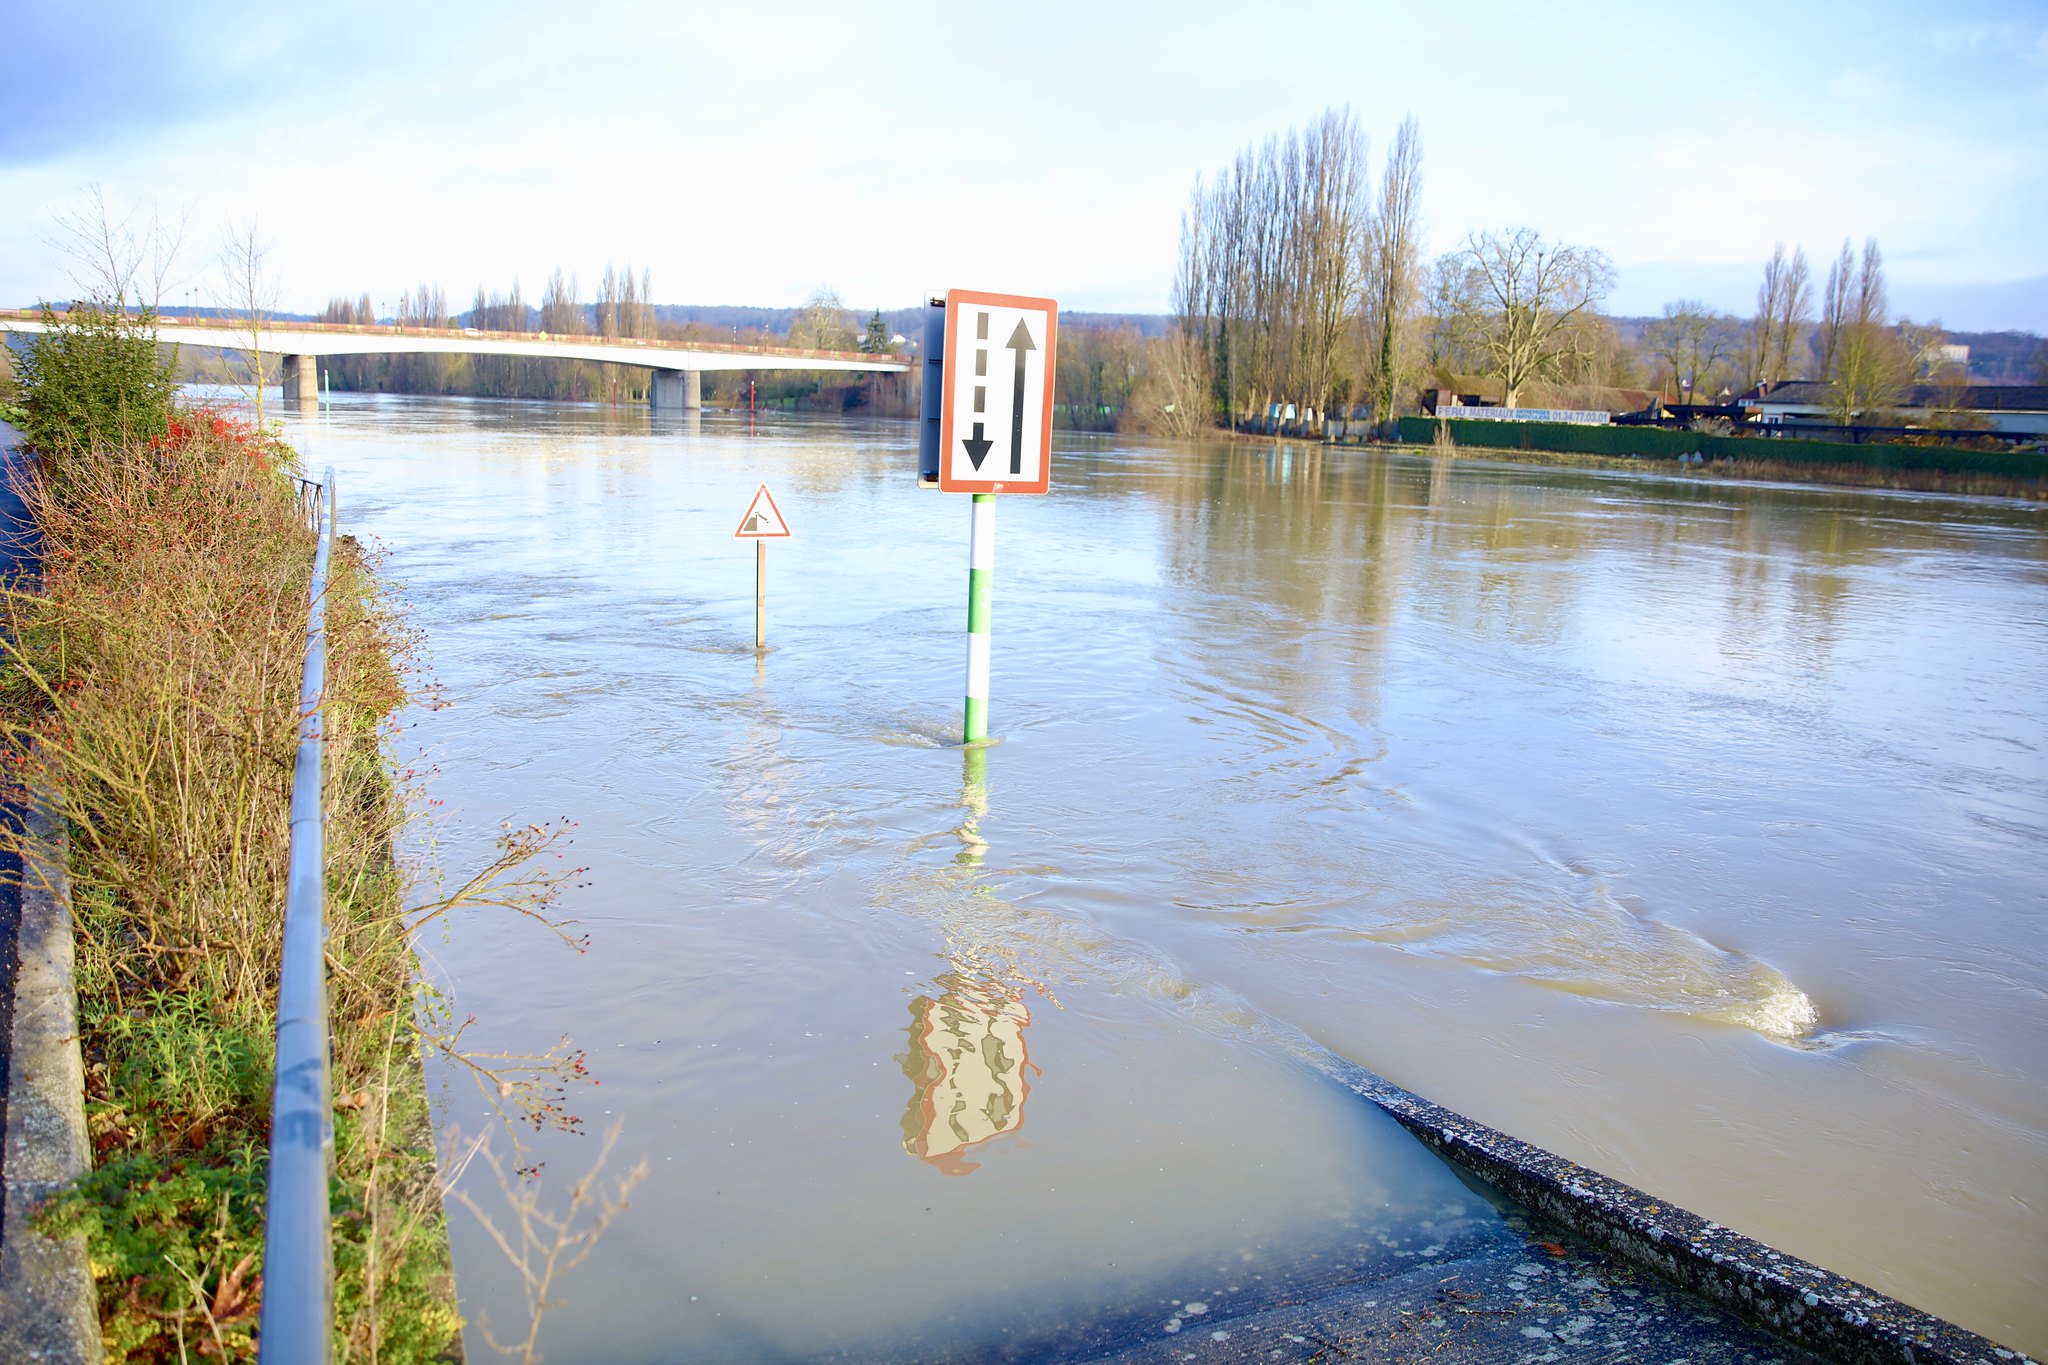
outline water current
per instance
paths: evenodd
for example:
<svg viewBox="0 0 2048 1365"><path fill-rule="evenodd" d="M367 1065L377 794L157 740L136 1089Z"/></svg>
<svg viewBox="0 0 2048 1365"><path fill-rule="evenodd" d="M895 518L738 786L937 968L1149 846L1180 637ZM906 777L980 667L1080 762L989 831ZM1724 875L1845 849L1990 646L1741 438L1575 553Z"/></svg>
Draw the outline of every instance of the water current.
<svg viewBox="0 0 2048 1365"><path fill-rule="evenodd" d="M1118 1305L1179 1325L1212 1295L1306 1279L1484 1205L1417 1144L1320 1078L1304 1058L1326 1047L1433 1099L2021 1348L2048 1347L2048 512L2009 502L1495 464L1284 444L1193 444L1062 434L1051 496L999 502L990 746L957 745L965 651L966 501L913 486L909 423L364 398L286 424L310 463L338 468L346 528L386 549L448 703L410 713L406 760L438 769L432 855L457 874L484 858L501 823L571 818L587 875L562 905L590 946L578 956L533 923L484 908L457 916L421 944L482 1048L519 1051L571 1035L600 1083L573 1095L589 1135L526 1134L557 1201L620 1122L610 1173L649 1169L589 1258L556 1286L541 1338L551 1360L945 1356ZM457 1211L452 1231L471 1334L523 1335L518 1276L473 1216ZM754 553L732 531L764 481L795 532L767 550L767 652L752 649ZM460 1075L435 1072L443 1129L488 1132L489 1104ZM477 1165L465 1187L504 1223L507 1201Z"/></svg>

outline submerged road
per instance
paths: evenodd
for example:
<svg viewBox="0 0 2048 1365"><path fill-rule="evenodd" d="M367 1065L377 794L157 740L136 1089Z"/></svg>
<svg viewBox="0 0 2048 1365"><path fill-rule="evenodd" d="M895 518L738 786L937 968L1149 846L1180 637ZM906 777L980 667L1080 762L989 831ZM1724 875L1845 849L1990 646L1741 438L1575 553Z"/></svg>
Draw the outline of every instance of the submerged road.
<svg viewBox="0 0 2048 1365"><path fill-rule="evenodd" d="M2029 998L1949 990L1958 963L1989 957L2023 985L2042 847L2013 814L2048 785L2015 717L2039 713L2040 514L1995 502L1750 488L1279 445L1264 451L1063 435L1055 497L1005 502L996 565L994 746L958 748L964 506L910 486L903 424L789 420L687 422L559 405L359 399L286 423L293 440L356 487L350 528L387 546L452 705L415 713L405 746L441 769L439 849L454 875L488 853L500 822L575 818L589 883L563 905L590 937L583 956L487 913L451 919L431 966L495 1049L545 1048L569 1030L604 1084L577 1107L650 1173L545 1328L549 1352L616 1359L970 1358L990 1349L1053 1359L1119 1312L1163 1340L1177 1300L1239 1318L1448 1255L1437 1228L1497 1215L1429 1151L1272 1036L1279 1025L1472 1115L1841 1272L2028 1347L2029 1218L1979 1195L2027 1188L2047 1126L2000 1076ZM796 534L770 548L768 652L752 649L753 559L731 530L766 481ZM517 1280L460 1216L452 1233L467 1312L517 1321ZM587 1140L533 1137L552 1179L584 1169ZM456 1084L438 1117L471 1133L487 1116Z"/></svg>

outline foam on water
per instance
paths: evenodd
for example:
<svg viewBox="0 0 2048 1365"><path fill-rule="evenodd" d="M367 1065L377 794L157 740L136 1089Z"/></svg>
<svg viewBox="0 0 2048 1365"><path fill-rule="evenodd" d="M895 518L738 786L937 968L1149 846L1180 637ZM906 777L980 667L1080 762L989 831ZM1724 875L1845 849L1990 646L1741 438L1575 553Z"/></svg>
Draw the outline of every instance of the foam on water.
<svg viewBox="0 0 2048 1365"><path fill-rule="evenodd" d="M1674 1012L1745 1028L1779 1042L1801 1042L1817 1030L1821 1016L1812 999L1778 969L1743 953L1718 946L1696 932L1655 918L1637 898L1616 893L1598 870L1546 862L1534 874L1513 880L1497 878L1456 888L1454 894L1389 923L1357 926L1347 932L1400 950L1443 957L1575 995L1636 1007Z"/></svg>

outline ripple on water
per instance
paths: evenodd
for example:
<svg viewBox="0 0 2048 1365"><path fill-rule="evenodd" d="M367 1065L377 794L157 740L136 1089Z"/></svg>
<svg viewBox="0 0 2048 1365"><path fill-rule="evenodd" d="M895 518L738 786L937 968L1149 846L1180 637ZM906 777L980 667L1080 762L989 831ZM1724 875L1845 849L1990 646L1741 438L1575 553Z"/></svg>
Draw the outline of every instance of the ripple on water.
<svg viewBox="0 0 2048 1365"><path fill-rule="evenodd" d="M1811 1037L1822 1024L1813 999L1775 967L1743 953L1722 948L1693 931L1652 918L1629 899L1612 893L1601 878L1572 871L1566 878L1519 880L1508 886L1495 879L1450 891L1443 899L1407 910L1380 910L1377 922L1327 926L1338 934L1458 962L1575 995L1633 1007L1670 1011L1746 1029L1778 1042L1795 1043Z"/></svg>

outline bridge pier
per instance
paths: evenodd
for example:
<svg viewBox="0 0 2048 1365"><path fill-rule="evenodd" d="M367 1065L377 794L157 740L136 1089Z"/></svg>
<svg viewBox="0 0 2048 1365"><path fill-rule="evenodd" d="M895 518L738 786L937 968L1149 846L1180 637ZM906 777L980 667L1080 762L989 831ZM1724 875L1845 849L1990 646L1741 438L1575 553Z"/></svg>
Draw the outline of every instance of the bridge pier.
<svg viewBox="0 0 2048 1365"><path fill-rule="evenodd" d="M701 385L701 372L694 370L677 370L654 369L649 390L649 402L652 409L696 410L702 408Z"/></svg>
<svg viewBox="0 0 2048 1365"><path fill-rule="evenodd" d="M309 356L288 355L282 358L281 385L285 400L318 403L319 395L317 357Z"/></svg>

